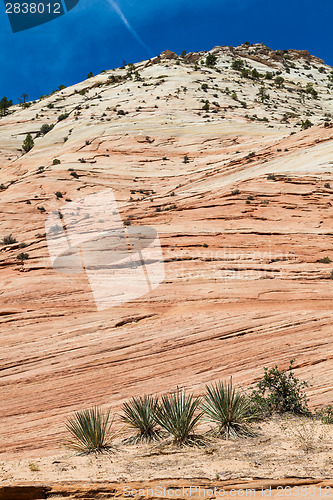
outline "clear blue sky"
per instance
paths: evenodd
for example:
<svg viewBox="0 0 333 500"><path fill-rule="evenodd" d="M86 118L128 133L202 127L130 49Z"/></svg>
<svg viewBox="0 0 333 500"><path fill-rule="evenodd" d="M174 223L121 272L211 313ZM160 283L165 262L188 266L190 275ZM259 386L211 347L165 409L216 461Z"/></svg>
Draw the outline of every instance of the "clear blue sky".
<svg viewBox="0 0 333 500"><path fill-rule="evenodd" d="M0 98L5 95L14 101L24 92L28 94L30 99L36 99L63 84L67 86L85 79L88 72L98 73L102 70L121 66L124 62L136 62L156 55L167 49L180 53L184 49L188 51L209 50L217 45L237 45L246 41L261 42L275 49L307 49L310 53L320 57L333 66L331 33L333 14L333 0L203 0L80 0L78 5L64 16L36 28L12 34L4 6L0 1L0 33L1 49Z"/></svg>

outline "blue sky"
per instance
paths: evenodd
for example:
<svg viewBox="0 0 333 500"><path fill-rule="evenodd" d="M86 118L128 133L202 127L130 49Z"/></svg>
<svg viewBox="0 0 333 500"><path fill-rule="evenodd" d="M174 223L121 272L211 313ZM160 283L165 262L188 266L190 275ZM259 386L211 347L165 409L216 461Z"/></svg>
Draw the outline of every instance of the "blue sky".
<svg viewBox="0 0 333 500"><path fill-rule="evenodd" d="M238 0L80 0L78 6L64 16L36 28L12 34L3 3L0 4L0 40L1 44L0 59L0 98L5 95L14 101L24 92L28 94L30 99L36 99L63 84L67 86L82 81L91 70L95 75L103 70L121 66L124 60L128 63L147 59L167 49L180 53L184 49L188 51L209 50L217 45L237 45L245 41L261 42L275 49L306 49L325 60L327 64L333 65L332 43L330 34L333 15L333 0Z"/></svg>

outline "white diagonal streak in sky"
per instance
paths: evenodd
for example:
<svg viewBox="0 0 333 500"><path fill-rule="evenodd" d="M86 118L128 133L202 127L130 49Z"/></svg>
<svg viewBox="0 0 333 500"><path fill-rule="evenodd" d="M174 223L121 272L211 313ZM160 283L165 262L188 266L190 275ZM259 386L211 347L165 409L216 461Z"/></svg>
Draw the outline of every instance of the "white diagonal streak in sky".
<svg viewBox="0 0 333 500"><path fill-rule="evenodd" d="M122 21L128 30L132 35L141 45L141 46L145 48L149 54L152 54L152 50L148 47L138 34L126 17L122 11L118 4L115 0L107 0L108 2L119 16Z"/></svg>

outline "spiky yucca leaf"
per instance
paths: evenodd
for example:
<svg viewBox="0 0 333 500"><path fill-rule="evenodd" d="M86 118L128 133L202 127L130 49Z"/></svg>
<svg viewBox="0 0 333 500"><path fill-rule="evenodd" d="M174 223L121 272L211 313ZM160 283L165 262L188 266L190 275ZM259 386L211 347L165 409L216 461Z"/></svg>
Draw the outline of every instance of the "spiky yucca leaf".
<svg viewBox="0 0 333 500"><path fill-rule="evenodd" d="M194 432L202 417L203 411L196 412L201 403L201 399L192 395L186 396L184 391L177 390L175 393L169 396L163 396L157 412L157 422L167 433L173 437L175 444L179 445L195 443L196 439Z"/></svg>
<svg viewBox="0 0 333 500"><path fill-rule="evenodd" d="M232 377L229 383L219 381L214 385L206 386L206 392L202 406L204 412L207 420L217 424L217 431L218 435L228 438L242 435L245 436L255 436L254 431L247 425L250 421L254 420L258 417L250 411L250 403L246 397L234 389L232 385Z"/></svg>
<svg viewBox="0 0 333 500"><path fill-rule="evenodd" d="M99 453L110 450L112 440L115 436L115 434L111 435L110 431L113 421L110 421L110 410L104 413L97 407L75 412L73 417L69 418L66 423L66 427L71 436L71 439L66 440L65 445L74 450L80 454L91 453Z"/></svg>
<svg viewBox="0 0 333 500"><path fill-rule="evenodd" d="M158 404L158 398L147 395L142 396L144 397L133 397L130 401L123 404L123 412L120 416L123 422L129 427L137 431L136 434L124 441L131 443L144 442L150 442L158 439L161 433L157 428L157 419L156 421Z"/></svg>

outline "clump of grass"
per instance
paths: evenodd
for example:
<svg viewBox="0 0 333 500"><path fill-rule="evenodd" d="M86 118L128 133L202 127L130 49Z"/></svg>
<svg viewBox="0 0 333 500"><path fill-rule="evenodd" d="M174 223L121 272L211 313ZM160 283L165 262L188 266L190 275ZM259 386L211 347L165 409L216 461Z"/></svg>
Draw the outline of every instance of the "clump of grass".
<svg viewBox="0 0 333 500"><path fill-rule="evenodd" d="M123 422L132 430L136 431L134 435L124 441L129 443L148 442L156 441L160 438L161 434L160 430L157 427L157 420L158 398L147 395L142 396L144 397L133 397L130 401L123 404L123 412L120 416Z"/></svg>
<svg viewBox="0 0 333 500"><path fill-rule="evenodd" d="M206 386L206 393L202 406L207 420L217 424L216 435L227 438L241 436L254 436L255 434L248 424L252 421L258 418L257 414L251 411L251 405L247 397L234 389L232 383L232 377L229 383L219 381L214 385Z"/></svg>
<svg viewBox="0 0 333 500"><path fill-rule="evenodd" d="M194 431L202 419L203 411L198 410L201 403L201 399L192 395L186 396L185 391L178 389L174 394L163 396L157 411L157 422L173 439L174 444L178 446L198 444L200 441L200 437L195 435Z"/></svg>
<svg viewBox="0 0 333 500"><path fill-rule="evenodd" d="M319 418L321 422L325 424L333 424L333 407L332 405L328 405L321 408L315 412L315 415L318 420Z"/></svg>
<svg viewBox="0 0 333 500"><path fill-rule="evenodd" d="M17 241L12 235L11 233L10 235L3 237L2 244L5 245L10 245L16 243Z"/></svg>
<svg viewBox="0 0 333 500"><path fill-rule="evenodd" d="M327 440L327 432L325 433L323 426L320 422L317 422L313 419L302 419L302 421L298 423L292 422L288 426L283 426L283 427L294 441L297 447L307 453L312 452L318 452L322 450L324 445Z"/></svg>
<svg viewBox="0 0 333 500"><path fill-rule="evenodd" d="M330 258L327 256L321 259L317 260L318 263L321 263L328 264L332 262Z"/></svg>
<svg viewBox="0 0 333 500"><path fill-rule="evenodd" d="M71 437L64 443L67 447L75 451L79 454L100 453L112 451L112 441L117 433L111 434L111 429L113 422L110 418L110 410L103 413L101 409L97 407L75 412L73 417L69 418L66 423L66 427Z"/></svg>
<svg viewBox="0 0 333 500"><path fill-rule="evenodd" d="M40 470L39 468L35 463L31 462L27 465L29 465L29 469L33 472L41 471Z"/></svg>

